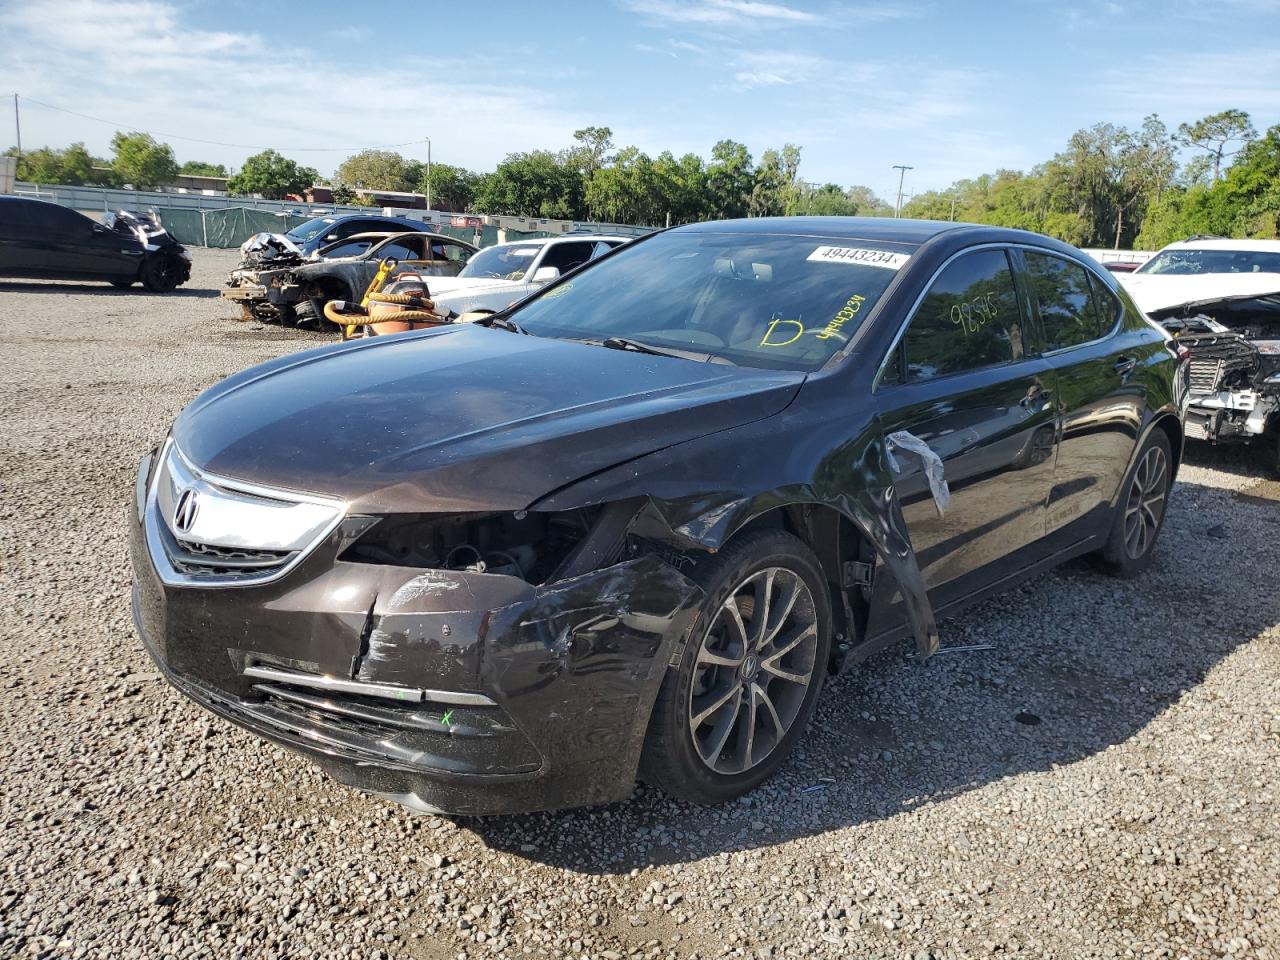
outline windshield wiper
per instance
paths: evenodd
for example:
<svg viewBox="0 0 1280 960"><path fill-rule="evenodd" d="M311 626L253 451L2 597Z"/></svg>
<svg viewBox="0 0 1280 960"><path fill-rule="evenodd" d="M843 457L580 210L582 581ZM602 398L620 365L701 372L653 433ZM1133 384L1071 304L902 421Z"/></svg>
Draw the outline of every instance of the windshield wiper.
<svg viewBox="0 0 1280 960"><path fill-rule="evenodd" d="M734 365L732 361L713 353L658 346L646 342L623 337L612 336L596 342L607 348L631 351L645 354L691 360L708 363L719 363Z"/></svg>
<svg viewBox="0 0 1280 960"><path fill-rule="evenodd" d="M494 314L485 320L477 321L477 325L488 327L495 327L519 334L526 335L532 335L529 331L522 327L518 322L498 314Z"/></svg>

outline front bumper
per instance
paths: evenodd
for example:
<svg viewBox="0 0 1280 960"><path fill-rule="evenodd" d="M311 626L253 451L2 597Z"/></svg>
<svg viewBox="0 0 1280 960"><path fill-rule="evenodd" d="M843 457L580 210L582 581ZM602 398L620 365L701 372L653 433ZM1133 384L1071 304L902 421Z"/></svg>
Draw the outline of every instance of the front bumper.
<svg viewBox="0 0 1280 960"><path fill-rule="evenodd" d="M206 588L165 584L155 571L141 522L132 523L134 621L148 651L172 684L202 706L276 743L306 755L337 780L421 810L461 815L499 814L604 803L624 799L632 789L649 714L676 644L694 618L703 594L696 584L655 556L637 557L570 580L534 587L514 577L357 564L336 560L361 524L346 521L284 578L266 585ZM288 676L293 670L306 684L262 680L251 673ZM344 692L315 689L324 677L350 684ZM365 696L363 690L393 691L391 696ZM408 699L396 703L393 692L404 690Z"/></svg>
<svg viewBox="0 0 1280 960"><path fill-rule="evenodd" d="M1246 390L1225 390L1210 394L1192 395L1185 414L1184 429L1187 438L1214 442L1249 441L1270 432L1280 414L1280 396L1272 392L1262 393L1250 389Z"/></svg>

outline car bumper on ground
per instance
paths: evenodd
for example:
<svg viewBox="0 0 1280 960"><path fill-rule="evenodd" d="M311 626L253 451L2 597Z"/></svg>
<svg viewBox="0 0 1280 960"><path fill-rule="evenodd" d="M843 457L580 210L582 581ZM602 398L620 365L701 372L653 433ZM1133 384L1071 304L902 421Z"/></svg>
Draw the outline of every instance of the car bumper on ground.
<svg viewBox="0 0 1280 960"><path fill-rule="evenodd" d="M426 812L484 816L625 800L633 787L648 717L674 647L695 615L703 594L696 584L656 556L640 556L561 582L534 587L513 576L379 566L337 561L355 527L347 520L281 581L253 586L196 587L167 585L156 571L144 527L134 516L132 543L134 620L146 648L171 683L202 706L276 743L306 755L337 780Z"/></svg>

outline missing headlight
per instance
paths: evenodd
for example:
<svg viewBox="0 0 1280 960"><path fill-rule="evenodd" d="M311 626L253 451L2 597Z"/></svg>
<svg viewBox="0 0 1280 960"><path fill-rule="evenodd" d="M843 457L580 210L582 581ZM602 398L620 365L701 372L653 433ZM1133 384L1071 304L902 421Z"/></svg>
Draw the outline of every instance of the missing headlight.
<svg viewBox="0 0 1280 960"><path fill-rule="evenodd" d="M553 513L532 512L442 515L410 515L384 518L341 555L343 561L518 576L532 584L541 584L552 576L591 532L602 508L593 507Z"/></svg>

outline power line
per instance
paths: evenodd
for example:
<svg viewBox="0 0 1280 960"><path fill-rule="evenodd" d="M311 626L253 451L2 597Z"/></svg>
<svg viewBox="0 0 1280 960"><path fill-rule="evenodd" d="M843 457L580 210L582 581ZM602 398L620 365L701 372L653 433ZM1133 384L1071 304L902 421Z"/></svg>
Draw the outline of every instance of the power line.
<svg viewBox="0 0 1280 960"><path fill-rule="evenodd" d="M293 152L336 152L357 151L365 149L388 149L419 145L427 141L419 140L376 146L367 145L323 147L287 147L233 143L189 137L156 131L145 130L134 124L124 123L93 116L44 102L28 96L22 96L22 101L83 119L149 134L157 139L186 141L207 145L253 150L281 149ZM14 93L16 115L18 94Z"/></svg>

